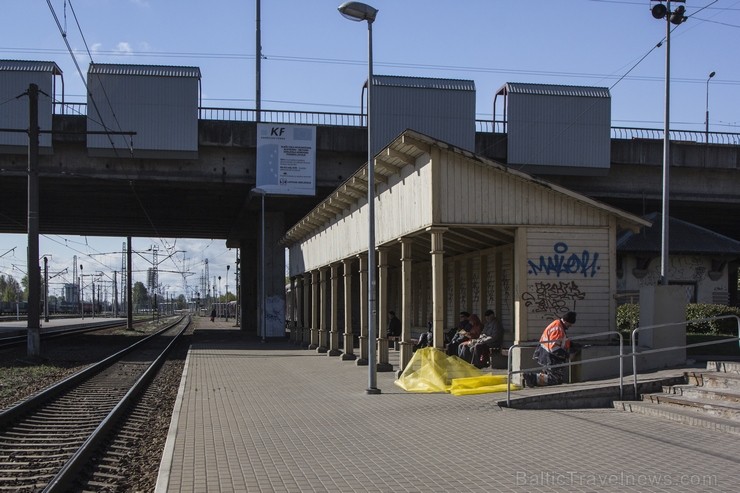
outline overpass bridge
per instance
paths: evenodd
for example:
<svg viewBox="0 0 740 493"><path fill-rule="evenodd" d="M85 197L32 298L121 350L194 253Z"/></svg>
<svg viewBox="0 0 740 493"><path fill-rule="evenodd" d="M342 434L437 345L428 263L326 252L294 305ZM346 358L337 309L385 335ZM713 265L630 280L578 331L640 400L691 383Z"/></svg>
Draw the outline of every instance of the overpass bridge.
<svg viewBox="0 0 740 493"><path fill-rule="evenodd" d="M112 156L93 156L87 151L85 104L72 113L52 115L52 149L39 157L39 232L43 234L70 234L96 236L142 236L223 239L229 247L242 248L243 310L256 309L258 242L260 199L249 194L256 181L256 116L253 110L212 108L199 108L197 157L177 159L133 158L122 149ZM672 155L670 186L670 215L740 240L740 134L675 131L671 133ZM267 243L276 242L284 232L366 162L366 131L361 114L272 111L261 111L262 122L316 125L316 197L266 197ZM612 128L610 168L600 175L536 174L540 177L637 215L661 210L663 137L660 129ZM0 153L0 183L3 194L0 233L25 233L27 214L27 155L21 148ZM475 153L506 164L507 138L502 122L476 121ZM277 293L284 288L284 258L277 250L268 262L271 266L269 292Z"/></svg>
<svg viewBox="0 0 740 493"><path fill-rule="evenodd" d="M79 104L75 114L53 115L53 152L40 156L40 232L46 234L75 234L97 236L152 236L225 239L234 246L254 239L260 201L248 194L256 183L256 116L253 110L214 108L200 108L197 159L131 158L124 149L115 156L91 157L86 148L84 104ZM740 238L740 134L671 131L670 215L692 222L734 238ZM522 165L519 169L638 215L661 210L663 130L613 127L611 145L611 166L605 174L587 175L533 172ZM267 197L268 211L283 214L286 229L366 162L366 132L361 114L275 111L262 111L262 122L317 125L317 197ZM0 153L0 176L4 196L0 227L1 233L22 233L26 231L27 156L24 150L13 153ZM507 139L501 122L477 120L475 153L506 164Z"/></svg>

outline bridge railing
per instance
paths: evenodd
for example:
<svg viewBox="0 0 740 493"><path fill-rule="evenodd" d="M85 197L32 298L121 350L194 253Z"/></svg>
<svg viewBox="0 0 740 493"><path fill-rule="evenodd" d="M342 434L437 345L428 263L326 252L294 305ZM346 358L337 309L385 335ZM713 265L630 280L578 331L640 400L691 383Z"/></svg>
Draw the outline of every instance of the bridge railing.
<svg viewBox="0 0 740 493"><path fill-rule="evenodd" d="M277 123L353 127L363 127L367 124L365 114L351 113L317 112L277 110L260 110L260 121L267 123ZM740 133L720 132L711 132L688 130L670 130L670 141L697 143L703 143L733 145L740 145ZM199 119L206 120L252 122L257 121L257 111L253 109L207 107L199 107ZM631 127L611 127L611 138L626 140L642 139L647 140L663 140L663 129ZM87 115L87 103L62 103L56 102L54 106L54 113L61 115ZM506 133L506 122L499 120L485 120L477 119L475 123L477 133Z"/></svg>

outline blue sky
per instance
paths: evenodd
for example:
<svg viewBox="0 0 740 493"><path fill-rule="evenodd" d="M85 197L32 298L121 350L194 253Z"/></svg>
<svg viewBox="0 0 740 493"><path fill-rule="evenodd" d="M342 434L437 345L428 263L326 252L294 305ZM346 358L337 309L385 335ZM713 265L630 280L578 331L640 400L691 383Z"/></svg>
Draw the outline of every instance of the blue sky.
<svg viewBox="0 0 740 493"><path fill-rule="evenodd" d="M492 119L493 94L507 81L609 87L612 95L612 126L663 128L665 47L655 47L665 36L666 23L651 17L649 0L560 0L374 0L366 2L380 10L373 27L375 74L475 80L477 98L476 112L479 119ZM65 100L85 101L82 80L92 57L94 62L197 66L201 68L203 106L246 108L255 107L255 0L238 0L2 0L3 34L0 38L0 59L54 60L64 71ZM361 88L367 74L367 24L347 21L337 11L340 0L263 0L261 6L262 60L262 109L359 113ZM710 128L714 131L740 132L740 66L737 48L740 44L740 0L686 0L688 20L671 33L671 128L704 130L708 73L717 72L709 85ZM227 251L222 240L211 242L178 240L177 249L187 248L188 280L192 285L201 274L203 258L209 258L211 277L233 260L236 253ZM41 239L41 252L52 251L62 264L71 265L71 256L99 252L119 250L122 239L55 237ZM11 265L25 264L25 236L0 235L0 255L14 246L18 249L0 258L0 272L20 277ZM134 239L134 248L144 250L157 243L164 252L175 240ZM53 8L83 74L79 74L49 5ZM181 274L163 281L182 290ZM120 266L120 258L101 261ZM97 255L95 262L108 257Z"/></svg>

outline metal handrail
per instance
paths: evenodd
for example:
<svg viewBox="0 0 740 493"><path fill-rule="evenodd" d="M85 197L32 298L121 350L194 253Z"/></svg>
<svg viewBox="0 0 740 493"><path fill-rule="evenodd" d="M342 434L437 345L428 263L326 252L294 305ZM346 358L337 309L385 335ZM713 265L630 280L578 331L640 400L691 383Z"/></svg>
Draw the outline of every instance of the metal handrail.
<svg viewBox="0 0 740 493"><path fill-rule="evenodd" d="M507 375L508 379L507 390L507 407L511 407L511 383L512 375L516 373L527 373L544 369L563 367L568 367L589 362L603 361L612 359L619 358L619 376L620 400L623 396L623 373L624 343L622 334L618 331L607 331L603 332L586 334L580 336L568 337L570 341L581 339L591 339L597 336L616 334L619 338L619 355L599 357L553 365L547 365L543 367L535 368L529 368L512 371L512 355L515 348L539 346L543 342L555 342L559 340L529 342L514 344L509 347L507 358Z"/></svg>
<svg viewBox="0 0 740 493"><path fill-rule="evenodd" d="M260 121L267 123L279 123L353 127L366 127L366 115L362 113L346 113L281 110L260 110ZM691 130L680 130L672 129L670 133L670 141L704 144L731 145L740 145L740 133ZM257 110L240 108L198 107L199 119L206 120L257 122ZM631 127L611 127L611 138L617 140L663 140L663 129ZM87 114L87 103L77 102L54 102L53 113L59 115L79 115L83 116ZM506 135L506 122L502 120L475 119L476 133L494 133Z"/></svg>
<svg viewBox="0 0 740 493"><path fill-rule="evenodd" d="M736 315L724 315L720 316L689 320L688 321L659 324L635 328L631 333L630 337L633 375L634 396L637 397L637 356L660 352L671 351L693 347L707 346L727 342L737 341L740 348L740 318ZM663 348L645 350L637 354L637 333L642 330L679 326L685 326L692 323L712 321L733 318L737 320L738 333L738 337L724 339L699 343L681 345Z"/></svg>

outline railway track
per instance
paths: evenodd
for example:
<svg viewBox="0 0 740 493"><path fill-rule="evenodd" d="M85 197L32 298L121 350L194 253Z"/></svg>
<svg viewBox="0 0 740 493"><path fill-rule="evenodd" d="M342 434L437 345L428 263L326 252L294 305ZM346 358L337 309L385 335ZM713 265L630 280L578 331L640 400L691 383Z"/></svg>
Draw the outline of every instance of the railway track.
<svg viewBox="0 0 740 493"><path fill-rule="evenodd" d="M117 327L125 327L127 322L119 320L103 320L99 322L92 324L71 325L63 326L57 329L44 330L39 334L42 341L60 337L66 337L78 334ZM10 348L27 344L28 338L27 333L21 334L4 334L0 335L0 349ZM135 324L142 321L136 321Z"/></svg>
<svg viewBox="0 0 740 493"><path fill-rule="evenodd" d="M171 349L191 323L188 316L173 323L163 329L104 360L68 378L56 385L0 413L0 492L49 492L72 491L76 480L94 469L90 464L114 464L108 468L114 470L130 435L145 426L136 416L146 416L147 409L156 406L156 399L146 396L146 388ZM115 474L106 474L105 468L89 481L93 484L108 483L107 491L115 491Z"/></svg>

